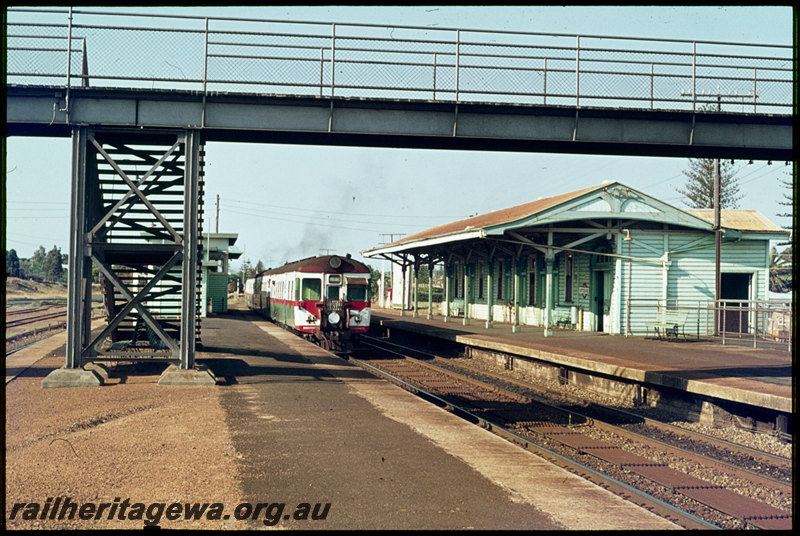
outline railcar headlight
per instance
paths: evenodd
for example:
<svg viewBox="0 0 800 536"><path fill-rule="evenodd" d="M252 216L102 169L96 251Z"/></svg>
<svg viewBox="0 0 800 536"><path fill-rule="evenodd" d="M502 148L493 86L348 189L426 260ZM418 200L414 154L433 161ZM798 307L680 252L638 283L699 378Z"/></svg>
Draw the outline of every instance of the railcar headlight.
<svg viewBox="0 0 800 536"><path fill-rule="evenodd" d="M361 323L361 316L357 315L355 315L352 317L355 323L357 324Z"/></svg>
<svg viewBox="0 0 800 536"><path fill-rule="evenodd" d="M338 324L340 320L340 315L336 312L331 312L328 316L328 322L331 324Z"/></svg>

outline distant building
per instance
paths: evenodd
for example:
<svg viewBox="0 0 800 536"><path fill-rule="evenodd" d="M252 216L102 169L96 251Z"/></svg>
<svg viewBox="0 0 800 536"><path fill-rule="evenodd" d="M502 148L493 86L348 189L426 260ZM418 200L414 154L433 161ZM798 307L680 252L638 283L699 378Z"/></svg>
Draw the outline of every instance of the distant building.
<svg viewBox="0 0 800 536"><path fill-rule="evenodd" d="M610 182L438 226L361 253L364 257L390 259L403 269L406 277L394 277L393 303L409 303L409 282L413 280L413 268L425 264L444 264L446 279L442 315L462 317L463 321L508 322L516 327L525 325L568 328L617 334L644 335L661 308L692 310L687 320L692 332L705 332L714 321L710 312L715 296L715 239L713 210L683 210L620 183ZM749 301L768 299L770 240L786 240L788 233L754 210L723 210L721 216L721 299ZM747 331L748 313L734 320L732 315L725 321L738 322L736 329ZM399 285L406 281L405 293Z"/></svg>
<svg viewBox="0 0 800 536"><path fill-rule="evenodd" d="M228 278L229 261L240 257L243 253L233 247L238 237L238 233L204 233L202 237L203 258L202 262L201 287L201 308L200 315L205 318L209 312L227 312Z"/></svg>

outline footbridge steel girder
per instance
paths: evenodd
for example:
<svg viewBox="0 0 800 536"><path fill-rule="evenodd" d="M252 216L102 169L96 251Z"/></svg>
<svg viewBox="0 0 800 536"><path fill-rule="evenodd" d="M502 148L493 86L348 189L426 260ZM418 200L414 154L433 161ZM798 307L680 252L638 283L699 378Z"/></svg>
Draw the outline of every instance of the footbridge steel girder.
<svg viewBox="0 0 800 536"><path fill-rule="evenodd" d="M9 135L70 136L72 125L81 124L148 129L198 129L203 141L233 141L298 144L597 154L792 161L792 116L728 112L644 110L479 103L455 103L385 99L209 94L181 91L83 88L71 88L68 101L64 88L10 86L7 97L7 131Z"/></svg>
<svg viewBox="0 0 800 536"><path fill-rule="evenodd" d="M197 293L202 204L201 179L202 156L199 133L193 129L153 131L76 126L72 130L73 153L70 244L68 283L68 324L65 369L77 369L92 361L136 361L157 359L175 362L183 369L193 369L197 334ZM107 324L95 337L91 333L93 264L103 279L102 291Z"/></svg>

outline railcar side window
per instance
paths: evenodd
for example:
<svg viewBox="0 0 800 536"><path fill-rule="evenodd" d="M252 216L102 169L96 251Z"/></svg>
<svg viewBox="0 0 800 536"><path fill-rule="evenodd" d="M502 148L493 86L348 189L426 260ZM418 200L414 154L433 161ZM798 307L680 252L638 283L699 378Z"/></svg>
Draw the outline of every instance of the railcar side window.
<svg viewBox="0 0 800 536"><path fill-rule="evenodd" d="M302 299L305 301L317 301L321 300L321 280L319 279L304 278L302 281Z"/></svg>

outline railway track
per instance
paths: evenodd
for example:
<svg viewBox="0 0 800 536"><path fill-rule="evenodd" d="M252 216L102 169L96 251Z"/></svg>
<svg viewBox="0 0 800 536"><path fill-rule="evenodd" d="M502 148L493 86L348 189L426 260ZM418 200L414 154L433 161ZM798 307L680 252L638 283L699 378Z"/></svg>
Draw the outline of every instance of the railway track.
<svg viewBox="0 0 800 536"><path fill-rule="evenodd" d="M570 470L591 474L588 478L625 496L637 495L633 500L687 528L735 528L786 529L792 527L792 515L764 501L729 489L742 481L751 482L756 487L791 498L791 460L770 455L655 422L643 422L642 418L596 405L581 407L574 402L544 397L529 386L508 378L449 366L450 360L435 358L417 350L402 348L382 340L365 337L354 361L478 424L528 448L556 455L575 464ZM706 476L711 472L729 480L731 485L713 484ZM698 476L676 469L672 465L692 468Z"/></svg>
<svg viewBox="0 0 800 536"><path fill-rule="evenodd" d="M697 461L721 470L728 470L747 475L753 482L773 487L791 496L792 487L793 465L791 459L677 426L621 409L585 404L584 411L577 411L575 404L580 402L569 398L566 403L570 405L572 414L587 419L592 419L598 428L604 428L622 436L630 438L676 455L687 455L686 449L691 448L691 455ZM551 398L564 399L563 394L482 369L478 374L514 388L544 393ZM476 373L474 369L451 364L453 360L436 359L440 366L455 368L465 374Z"/></svg>
<svg viewBox="0 0 800 536"><path fill-rule="evenodd" d="M50 305L36 306L17 309L7 309L5 321L6 333L6 356L24 346L51 335L66 328L67 320L67 310L65 305ZM92 319L103 314L101 305L96 304L93 309Z"/></svg>
<svg viewBox="0 0 800 536"><path fill-rule="evenodd" d="M41 314L33 314L27 313L27 315L20 318L6 319L6 327L13 327L40 322L46 320L66 318L67 311L65 309L60 311L50 312L41 312ZM40 309L32 309L27 311L39 312L43 310ZM22 314L26 313L20 312Z"/></svg>
<svg viewBox="0 0 800 536"><path fill-rule="evenodd" d="M6 317L12 316L23 315L27 315L38 312L49 310L49 307L38 307L34 308L16 309L6 310Z"/></svg>

